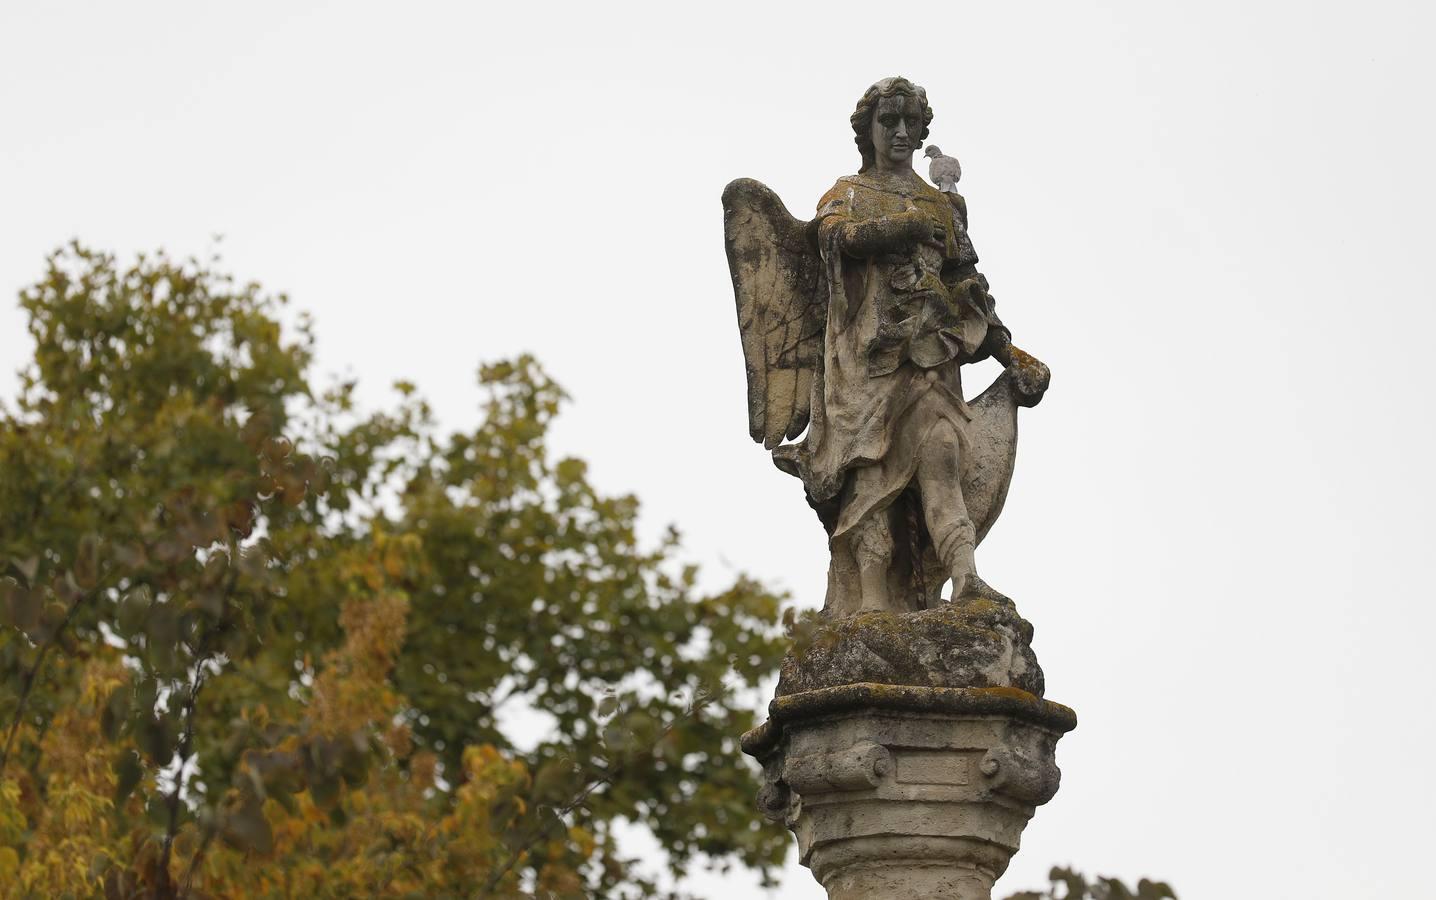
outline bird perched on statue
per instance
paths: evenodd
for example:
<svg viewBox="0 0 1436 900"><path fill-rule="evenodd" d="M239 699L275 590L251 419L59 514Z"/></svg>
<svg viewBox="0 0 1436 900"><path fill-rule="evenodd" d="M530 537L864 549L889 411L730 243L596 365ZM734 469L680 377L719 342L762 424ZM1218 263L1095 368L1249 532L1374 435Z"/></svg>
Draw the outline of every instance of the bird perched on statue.
<svg viewBox="0 0 1436 900"><path fill-rule="evenodd" d="M926 149L924 155L931 159L929 171L930 178L941 192L957 193L956 186L961 177L961 167L959 161L953 157L943 155L939 147L935 145L929 145Z"/></svg>

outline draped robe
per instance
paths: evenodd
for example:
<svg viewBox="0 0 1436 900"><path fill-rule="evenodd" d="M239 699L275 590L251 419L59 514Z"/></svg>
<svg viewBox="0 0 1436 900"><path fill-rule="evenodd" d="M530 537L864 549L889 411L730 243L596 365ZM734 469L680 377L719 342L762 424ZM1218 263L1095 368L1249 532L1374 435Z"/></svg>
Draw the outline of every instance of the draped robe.
<svg viewBox="0 0 1436 900"><path fill-rule="evenodd" d="M919 608L933 604L944 575L928 536L914 484L920 446L936 421L948 421L964 441L971 414L962 392L960 365L985 359L1006 331L997 317L966 228L965 204L959 195L940 193L912 173L868 172L842 178L820 200L817 233L830 288L822 368L813 383L811 422L802 440L773 451L778 467L801 478L809 501L827 528L833 553L827 606L851 607L853 599L836 594L857 589L850 533L870 516L887 516L897 548L889 584L895 598L907 597Z"/></svg>

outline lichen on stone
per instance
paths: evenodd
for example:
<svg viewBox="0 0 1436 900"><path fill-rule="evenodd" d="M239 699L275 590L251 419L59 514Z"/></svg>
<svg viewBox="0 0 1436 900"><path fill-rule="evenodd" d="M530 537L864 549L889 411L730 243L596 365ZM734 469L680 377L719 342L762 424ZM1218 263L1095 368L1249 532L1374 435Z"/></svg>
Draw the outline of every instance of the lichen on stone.
<svg viewBox="0 0 1436 900"><path fill-rule="evenodd" d="M1040 698L1044 695L1044 676L1030 645L1034 629L1010 603L972 597L922 611L906 613L869 612L825 622L811 629L784 657L777 696L843 685L865 683L928 687L1015 688Z"/></svg>

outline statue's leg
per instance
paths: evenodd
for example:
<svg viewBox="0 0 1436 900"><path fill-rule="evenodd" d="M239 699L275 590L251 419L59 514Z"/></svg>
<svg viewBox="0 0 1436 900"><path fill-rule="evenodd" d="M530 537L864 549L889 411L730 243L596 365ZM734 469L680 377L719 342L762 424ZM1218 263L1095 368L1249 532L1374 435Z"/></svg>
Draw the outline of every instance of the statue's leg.
<svg viewBox="0 0 1436 900"><path fill-rule="evenodd" d="M894 611L888 588L888 576L892 565L894 546L889 509L871 512L852 529L851 536L853 554L858 568L861 597L860 612L875 611Z"/></svg>
<svg viewBox="0 0 1436 900"><path fill-rule="evenodd" d="M837 617L853 614L859 610L862 596L859 570L854 556L852 536L845 535L830 543L831 556L828 577L828 585L824 608L825 612Z"/></svg>
<svg viewBox="0 0 1436 900"><path fill-rule="evenodd" d="M974 550L976 541L976 530L968 514L961 487L962 446L956 428L943 418L935 424L922 443L918 455L917 478L921 494L924 517L938 557L952 576L952 599L960 598L975 576Z"/></svg>

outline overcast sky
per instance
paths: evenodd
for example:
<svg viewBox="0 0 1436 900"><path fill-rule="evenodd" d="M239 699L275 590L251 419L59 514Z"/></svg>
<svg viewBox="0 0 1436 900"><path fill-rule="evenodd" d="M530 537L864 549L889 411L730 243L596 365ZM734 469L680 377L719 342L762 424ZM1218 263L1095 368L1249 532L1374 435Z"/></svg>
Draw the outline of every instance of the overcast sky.
<svg viewBox="0 0 1436 900"><path fill-rule="evenodd" d="M800 490L747 436L742 362L721 233L720 190L735 176L764 180L801 216L858 161L847 118L860 92L879 77L903 73L926 87L936 115L931 139L961 160L975 246L1015 341L1051 365L1055 382L1040 408L1024 412L1017 472L1004 516L977 554L981 572L1034 622L1050 698L1075 707L1081 725L1059 745L1063 790L1034 819L1000 892L1044 883L1050 863L1170 879L1185 898L1342 900L1427 894L1433 826L1433 458L1431 347L1436 321L1436 116L1432 3L816 3L251 3L7 3L0 14L0 293L10 296L40 275L45 252L72 237L115 252L208 253L217 233L228 270L287 293L318 320L320 372L354 372L377 405L394 379L413 379L452 428L476 421L478 363L532 350L575 398L555 434L559 450L585 455L601 488L640 495L650 536L674 521L714 586L745 570L820 606L827 563L823 535ZM0 303L0 396L31 349L17 306ZM790 863L781 898L823 897L806 871ZM695 880L713 898L748 890L751 876Z"/></svg>

